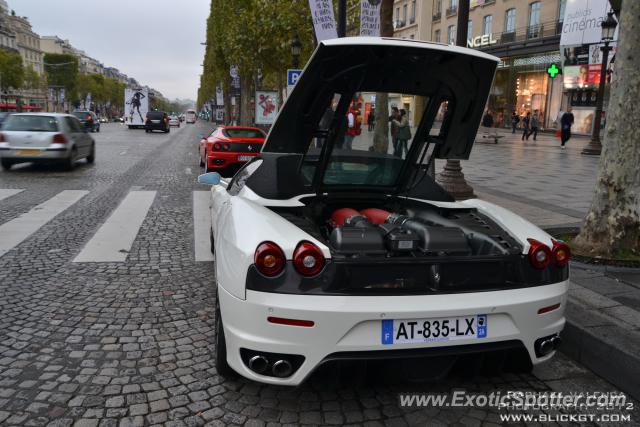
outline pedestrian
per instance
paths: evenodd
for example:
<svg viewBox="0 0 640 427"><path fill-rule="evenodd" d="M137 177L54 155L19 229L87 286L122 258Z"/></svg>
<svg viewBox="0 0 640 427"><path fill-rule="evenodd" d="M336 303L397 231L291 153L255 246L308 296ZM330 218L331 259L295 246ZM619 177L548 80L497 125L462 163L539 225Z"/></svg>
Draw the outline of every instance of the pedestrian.
<svg viewBox="0 0 640 427"><path fill-rule="evenodd" d="M356 112L354 109L350 109L347 114L347 126L344 143L343 149L350 150L352 149L352 144L355 137L358 133L357 128L357 121Z"/></svg>
<svg viewBox="0 0 640 427"><path fill-rule="evenodd" d="M494 124L493 116L492 115L490 110L487 110L482 120L482 126L488 128L492 128Z"/></svg>
<svg viewBox="0 0 640 427"><path fill-rule="evenodd" d="M520 117L517 115L516 111L513 111L511 116L512 134L515 134L516 132L516 128L520 120Z"/></svg>
<svg viewBox="0 0 640 427"><path fill-rule="evenodd" d="M561 127L561 122L562 116L566 113L561 109L560 109L556 117L556 124L555 122L556 129L560 129Z"/></svg>
<svg viewBox="0 0 640 427"><path fill-rule="evenodd" d="M531 119L530 126L531 128L530 135L533 134L533 140L535 141L536 139L540 121L539 117L539 113L538 110L534 110L534 113Z"/></svg>
<svg viewBox="0 0 640 427"><path fill-rule="evenodd" d="M374 130L375 120L375 112L372 108L369 112L367 119L368 127L368 131L370 132Z"/></svg>
<svg viewBox="0 0 640 427"><path fill-rule="evenodd" d="M566 112L563 115L561 119L561 149L565 149L566 142L570 139L571 135L571 128L574 123L574 116L572 113L572 108L568 107Z"/></svg>
<svg viewBox="0 0 640 427"><path fill-rule="evenodd" d="M394 155L397 149L398 135L398 126L396 123L400 118L400 116L398 108L394 106L392 109L391 115L389 116L390 128L392 144L394 151Z"/></svg>
<svg viewBox="0 0 640 427"><path fill-rule="evenodd" d="M400 115L399 120L392 121L397 125L398 129L396 149L394 151L394 156L402 157L408 153L408 142L411 138L411 134L410 125L407 117L406 116L406 110L400 108Z"/></svg>
<svg viewBox="0 0 640 427"><path fill-rule="evenodd" d="M530 133L530 132L531 113L527 112L526 116L523 119L523 130L522 139L524 142L525 138L528 140Z"/></svg>

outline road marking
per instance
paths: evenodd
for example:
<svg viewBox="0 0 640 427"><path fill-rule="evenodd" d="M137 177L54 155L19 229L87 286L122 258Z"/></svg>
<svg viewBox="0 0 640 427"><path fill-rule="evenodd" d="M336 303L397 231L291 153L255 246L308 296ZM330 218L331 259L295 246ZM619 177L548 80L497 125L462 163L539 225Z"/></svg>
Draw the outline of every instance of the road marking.
<svg viewBox="0 0 640 427"><path fill-rule="evenodd" d="M0 189L0 200L10 197L23 191L25 190L21 189Z"/></svg>
<svg viewBox="0 0 640 427"><path fill-rule="evenodd" d="M214 257L210 250L210 232L211 228L210 201L211 195L210 191L193 191L193 209L194 231L195 255L195 261L213 261Z"/></svg>
<svg viewBox="0 0 640 427"><path fill-rule="evenodd" d="M125 262L129 252L156 195L156 191L131 191L127 195L106 221L98 230L72 262Z"/></svg>
<svg viewBox="0 0 640 427"><path fill-rule="evenodd" d="M88 191L74 190L64 190L41 204L36 206L29 211L14 219L0 226L0 256L2 256L26 239L44 225L74 204L88 193Z"/></svg>

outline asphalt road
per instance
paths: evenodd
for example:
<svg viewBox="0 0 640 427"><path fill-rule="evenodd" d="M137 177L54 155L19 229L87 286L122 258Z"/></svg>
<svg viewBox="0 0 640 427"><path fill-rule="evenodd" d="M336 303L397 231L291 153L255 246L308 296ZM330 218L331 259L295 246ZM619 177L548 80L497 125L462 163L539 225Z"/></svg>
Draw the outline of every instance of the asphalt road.
<svg viewBox="0 0 640 427"><path fill-rule="evenodd" d="M163 133L148 134L116 124L103 125L101 134L93 134L97 145L96 163L90 166L81 160L71 173L54 167L22 165L0 175L0 425L112 426L172 425L367 425L496 425L506 411L491 406L399 408L399 392L448 392L462 388L476 393L498 391L561 391L566 392L615 391L614 387L560 354L552 361L535 369L532 375L501 373L480 376L471 369L458 369L444 379L426 382L415 379L429 361L420 365L392 363L367 369L363 363L345 367L326 366L299 388L276 387L253 383L240 378L223 379L217 373L213 359L215 294L212 261L202 261L195 248L203 236L194 225L194 200L206 189L194 182L200 171L196 152L198 135L212 129L204 122ZM195 211L196 224L203 212Z"/></svg>

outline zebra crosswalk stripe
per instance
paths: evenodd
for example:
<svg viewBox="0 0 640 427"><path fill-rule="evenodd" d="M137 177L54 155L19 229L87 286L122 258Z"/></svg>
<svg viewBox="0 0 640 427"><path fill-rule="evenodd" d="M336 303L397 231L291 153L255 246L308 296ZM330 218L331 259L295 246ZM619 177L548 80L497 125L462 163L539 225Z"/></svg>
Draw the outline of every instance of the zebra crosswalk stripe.
<svg viewBox="0 0 640 427"><path fill-rule="evenodd" d="M128 254L147 214L156 196L157 191L131 191L124 199L102 226L98 230L72 262L125 262Z"/></svg>
<svg viewBox="0 0 640 427"><path fill-rule="evenodd" d="M10 197L23 191L25 190L21 189L0 189L0 200Z"/></svg>
<svg viewBox="0 0 640 427"><path fill-rule="evenodd" d="M40 228L85 196L89 192L82 190L64 190L54 196L36 207L16 218L0 225L0 256L2 256L26 239Z"/></svg>

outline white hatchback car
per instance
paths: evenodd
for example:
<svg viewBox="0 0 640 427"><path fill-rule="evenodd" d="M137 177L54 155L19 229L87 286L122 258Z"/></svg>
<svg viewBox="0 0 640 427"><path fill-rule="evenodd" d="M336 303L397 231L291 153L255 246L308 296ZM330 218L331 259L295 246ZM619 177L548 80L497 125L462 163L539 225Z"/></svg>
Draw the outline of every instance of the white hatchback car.
<svg viewBox="0 0 640 427"><path fill-rule="evenodd" d="M468 159L499 59L478 51L423 42L374 38L346 38L321 42L279 114L260 155L243 167L228 183L216 173L203 174L198 181L212 185L211 219L217 290L216 360L219 373L235 371L255 381L286 385L298 385L313 371L326 361L408 358L440 355L453 362L460 355L500 352L508 363L523 371L550 358L559 344L568 289L569 247L505 208L477 199L456 202L428 173L434 159ZM357 128L366 110L375 109L375 129L370 132ZM408 95L417 95L411 112L394 110L392 106ZM393 138L389 138L389 128L397 130Z"/></svg>

